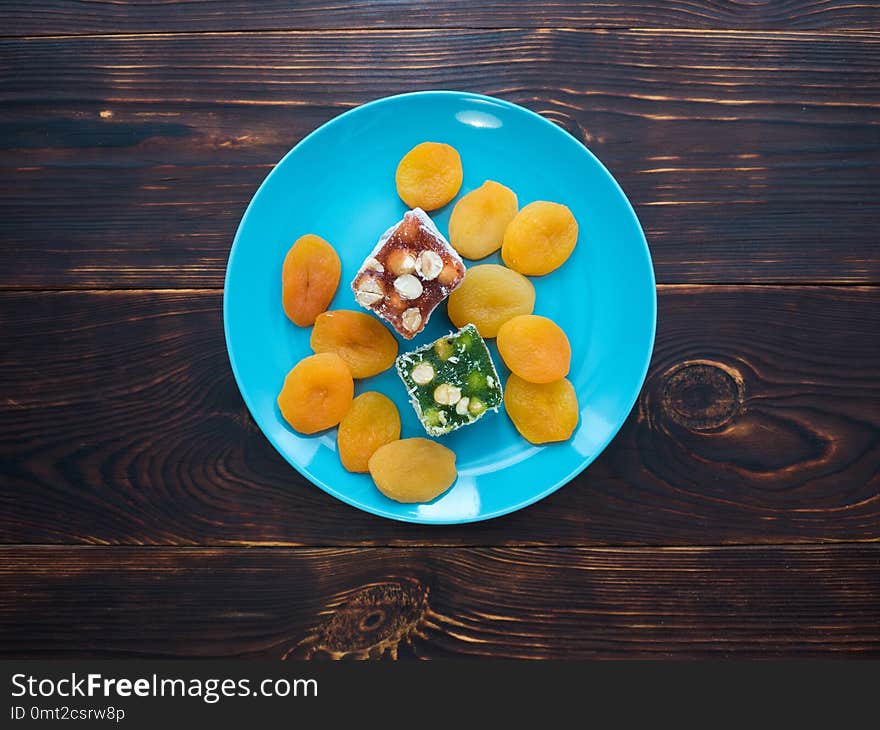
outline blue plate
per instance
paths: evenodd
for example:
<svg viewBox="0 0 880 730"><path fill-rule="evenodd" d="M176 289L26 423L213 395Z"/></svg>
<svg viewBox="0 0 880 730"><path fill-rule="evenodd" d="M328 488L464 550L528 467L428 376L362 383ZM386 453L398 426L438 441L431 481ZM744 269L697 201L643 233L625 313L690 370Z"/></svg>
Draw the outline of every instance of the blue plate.
<svg viewBox="0 0 880 730"><path fill-rule="evenodd" d="M278 163L259 188L241 221L228 261L224 297L224 323L228 351L238 386L258 426L289 463L317 486L347 503L377 515L411 522L445 524L493 518L529 505L563 486L590 464L616 434L632 407L644 381L652 349L656 318L655 282L648 247L634 211L613 177L587 149L556 125L531 111L501 100L468 93L442 91L413 93L381 99L343 113L305 138ZM439 440L456 452L459 477L452 489L430 504L399 504L381 495L367 475L344 471L336 453L336 429L309 438L295 433L282 418L275 400L288 370L309 353L310 328L299 329L286 318L281 305L281 268L286 252L298 236L312 232L328 240L341 255L343 279L330 308L358 309L348 284L382 232L401 218L406 209L395 192L394 173L399 160L413 146L425 140L449 143L460 152L464 170L463 195L491 178L515 190L521 206L538 199L567 204L579 222L579 241L569 261L550 275L532 278L537 294L535 313L554 319L568 334L573 352L571 374L581 408L580 424L569 442L532 446L519 435L502 409ZM402 416L402 437L425 436L394 369L356 384L356 393L376 389L394 400ZM424 332L411 342L400 339L402 352L432 340L453 328L441 303ZM453 203L431 215L445 236ZM490 348L502 378L508 374L491 340ZM478 263L500 261L496 254Z"/></svg>

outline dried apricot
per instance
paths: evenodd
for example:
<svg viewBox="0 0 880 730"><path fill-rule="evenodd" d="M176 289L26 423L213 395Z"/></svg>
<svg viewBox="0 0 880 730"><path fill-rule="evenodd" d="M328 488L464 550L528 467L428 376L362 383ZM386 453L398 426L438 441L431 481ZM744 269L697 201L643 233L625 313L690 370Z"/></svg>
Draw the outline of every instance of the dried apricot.
<svg viewBox="0 0 880 730"><path fill-rule="evenodd" d="M354 378L365 378L382 372L393 365L398 352L398 343L389 330L378 320L362 312L346 310L331 310L320 314L316 319L310 338L310 344L314 352L335 352L346 362Z"/></svg>
<svg viewBox="0 0 880 730"><path fill-rule="evenodd" d="M321 353L304 358L287 375L277 401L283 417L298 432L310 434L330 428L338 424L351 406L353 395L353 378L344 360L334 353Z"/></svg>
<svg viewBox="0 0 880 730"><path fill-rule="evenodd" d="M497 334L497 346L503 359L512 372L531 383L549 383L565 377L569 372L571 356L571 349L568 339L563 330L550 319L535 315L522 315L510 319L501 326Z"/></svg>
<svg viewBox="0 0 880 730"><path fill-rule="evenodd" d="M351 472L367 472L369 459L378 448L386 444L399 439L401 427L399 412L391 400L378 392L366 392L354 398L349 410L340 422L337 437L338 450L341 461L345 469Z"/></svg>
<svg viewBox="0 0 880 730"><path fill-rule="evenodd" d="M449 488L457 478L454 452L438 443L424 438L410 438L391 442L378 448L369 460L369 471L378 489L386 496L396 501L409 503L431 501Z"/></svg>
<svg viewBox="0 0 880 730"><path fill-rule="evenodd" d="M461 186L463 175L461 160L458 152L451 145L435 142L424 142L415 146L403 157L398 165L395 177L398 195L411 208L419 208L428 211L442 207L454 198Z"/></svg>
<svg viewBox="0 0 880 730"><path fill-rule="evenodd" d="M567 440L572 434L579 421L579 408L576 394L573 385L566 378L549 383L538 384L529 382L515 374L511 374L506 384L504 398L506 411L521 435L533 444Z"/></svg>
<svg viewBox="0 0 880 730"><path fill-rule="evenodd" d="M282 302L285 313L297 325L303 327L312 325L318 314L326 310L337 289L341 273L341 262L337 253L327 241L313 234L306 234L298 239L288 252L283 263L282 276Z"/></svg>
<svg viewBox="0 0 880 730"><path fill-rule="evenodd" d="M487 180L482 186L464 195L454 206L449 223L449 239L451 244L462 256L472 259L484 258L501 247L506 227L515 216L518 208L517 196L512 190L496 182Z"/></svg>
<svg viewBox="0 0 880 730"><path fill-rule="evenodd" d="M537 201L527 205L518 212L505 231L502 248L502 259L507 266L525 275L546 275L563 264L571 254L576 244L578 235L578 224L568 207L560 204L543 201Z"/></svg>
<svg viewBox="0 0 880 730"><path fill-rule="evenodd" d="M495 337L501 325L514 316L532 313L535 301L535 292L534 287L529 280L517 272L497 264L484 264L468 268L462 283L448 298L448 314L453 323L460 328L469 323L474 323L482 337Z"/></svg>

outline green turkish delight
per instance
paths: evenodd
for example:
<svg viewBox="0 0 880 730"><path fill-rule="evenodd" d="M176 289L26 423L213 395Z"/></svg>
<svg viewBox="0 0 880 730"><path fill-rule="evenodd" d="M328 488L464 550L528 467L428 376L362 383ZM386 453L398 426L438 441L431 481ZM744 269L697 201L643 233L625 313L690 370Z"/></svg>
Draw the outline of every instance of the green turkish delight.
<svg viewBox="0 0 880 730"><path fill-rule="evenodd" d="M397 371L405 385L416 413L428 434L438 436L474 422L490 410L497 411L503 399L501 383L488 349L473 323L413 351L399 356L396 361Z"/></svg>

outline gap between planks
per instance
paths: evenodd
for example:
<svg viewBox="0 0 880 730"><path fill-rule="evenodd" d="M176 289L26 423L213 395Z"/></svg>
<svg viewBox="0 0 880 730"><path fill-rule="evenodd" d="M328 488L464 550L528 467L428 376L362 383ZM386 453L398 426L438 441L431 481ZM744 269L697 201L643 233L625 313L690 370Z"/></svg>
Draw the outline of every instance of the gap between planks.
<svg viewBox="0 0 880 730"><path fill-rule="evenodd" d="M274 542L243 542L194 544L148 544L126 543L99 544L81 543L0 543L0 551L20 549L57 550L95 550L116 549L157 551L162 550L187 551L225 551L234 552L287 550L292 551L330 550L335 551L358 550L433 550L437 549L468 550L483 549L487 550L528 549L614 553L642 553L662 551L672 553L695 553L709 551L744 551L838 549L850 547L880 548L880 537L875 539L808 542L746 543L727 543L692 545L584 545L540 543L518 543L470 544L437 542L433 543L379 544L317 544Z"/></svg>
<svg viewBox="0 0 880 730"><path fill-rule="evenodd" d="M729 290L739 290L777 288L839 288L872 290L880 286L880 281L831 281L804 281L800 282L786 281L766 281L746 283L732 281L702 282L697 283L679 282L655 284L657 290L725 288ZM0 295L11 294L61 293L80 294L197 294L206 295L224 291L224 286L204 287L80 287L18 287L14 285L0 284Z"/></svg>
<svg viewBox="0 0 880 730"><path fill-rule="evenodd" d="M238 30L121 32L41 35L10 35L0 34L0 41L13 40L27 41L112 38L121 39L158 39L188 36L217 36L270 34L279 35L386 35L390 33L420 35L442 32L503 33L514 32L532 32L538 34L556 32L568 32L601 35L636 33L663 35L702 35L772 36L778 38L806 39L812 36L823 39L837 36L841 38L858 37L880 39L880 31L862 28L842 29L775 30L771 29L720 29L667 28L632 26L605 26L583 27L559 26L445 26L441 28L384 27L372 28L284 29L244 29Z"/></svg>

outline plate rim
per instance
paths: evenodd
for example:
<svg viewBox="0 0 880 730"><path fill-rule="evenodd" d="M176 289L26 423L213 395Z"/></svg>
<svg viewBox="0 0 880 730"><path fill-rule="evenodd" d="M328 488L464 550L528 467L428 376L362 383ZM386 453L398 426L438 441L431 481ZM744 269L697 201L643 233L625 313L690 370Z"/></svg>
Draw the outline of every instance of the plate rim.
<svg viewBox="0 0 880 730"><path fill-rule="evenodd" d="M438 526L481 522L516 512L532 505L560 489L589 467L616 437L632 411L646 381L655 346L657 322L657 287L653 261L643 228L630 200L616 179L598 157L579 140L553 121L532 110L505 99L472 92L451 90L423 90L384 96L350 108L328 120L307 134L276 162L254 192L238 224L227 259L224 278L222 310L225 347L237 388L251 416L263 435L279 455L309 482L340 501L366 513L405 523ZM489 513L457 518L429 519L395 513L381 508L362 504L308 472L285 453L267 431L256 414L242 381L230 341L230 331L227 293L232 265L242 232L260 193L280 167L301 146L313 138L326 133L341 120L370 108L408 98L426 96L447 96L452 98L491 102L535 118L543 125L574 142L591 158L620 195L637 230L642 252L646 259L651 288L651 314L649 345L637 385L626 400L629 404L619 421L613 425L610 434L592 454L550 486L508 508L501 508Z"/></svg>

